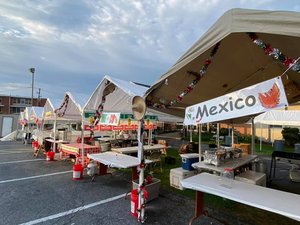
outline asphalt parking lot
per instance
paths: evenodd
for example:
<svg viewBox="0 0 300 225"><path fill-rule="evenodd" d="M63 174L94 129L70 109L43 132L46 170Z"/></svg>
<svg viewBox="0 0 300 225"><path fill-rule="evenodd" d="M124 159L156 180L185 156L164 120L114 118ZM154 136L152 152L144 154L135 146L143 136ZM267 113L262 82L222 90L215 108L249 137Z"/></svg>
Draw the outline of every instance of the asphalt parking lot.
<svg viewBox="0 0 300 225"><path fill-rule="evenodd" d="M106 176L96 177L95 182L91 182L91 178L87 176L83 179L78 181L72 181L72 171L73 163L69 161L46 161L45 157L41 155L37 158L33 158L33 151L30 145L26 145L16 142L0 142L0 224L10 225L19 224L68 224L72 225L79 224L92 224L114 225L139 224L130 212L130 195L125 200L124 195L131 189L131 179L129 174L119 170L114 170L112 176ZM213 206L206 202L206 208L209 214L214 216L217 220L207 217L201 217L192 224L210 225L231 224L245 225L249 224L300 224L291 219L241 204L235 204L229 203L226 209ZM146 204L146 219L145 224L164 225L179 225L188 224L194 213L194 200L175 193L161 189L159 198ZM289 166L279 162L277 170L277 179L272 183L279 187L283 186L298 194L300 183L292 183L286 178Z"/></svg>
<svg viewBox="0 0 300 225"><path fill-rule="evenodd" d="M43 155L36 159L32 157L33 152L30 145L25 145L18 143L0 142L0 224L83 224L102 224L106 225L123 224L139 224L136 220L130 213L130 195L125 200L124 195L130 190L131 186L130 177L119 171L114 172L112 176L105 176L97 177L95 182L91 182L91 178L87 177L79 181L72 181L72 162L68 161L45 161ZM146 208L147 224L171 224L187 224L193 213L193 205L191 201L183 198L167 194L161 194L159 198L148 203Z"/></svg>

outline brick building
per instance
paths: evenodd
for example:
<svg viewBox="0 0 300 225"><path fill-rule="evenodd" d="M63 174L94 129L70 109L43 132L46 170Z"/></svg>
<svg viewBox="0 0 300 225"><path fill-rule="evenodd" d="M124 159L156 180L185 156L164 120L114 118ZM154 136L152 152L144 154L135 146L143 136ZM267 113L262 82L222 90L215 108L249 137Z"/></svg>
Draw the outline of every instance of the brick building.
<svg viewBox="0 0 300 225"><path fill-rule="evenodd" d="M14 96L10 96L0 95L0 114L18 114L22 111L24 111L25 107L30 107L31 105L31 98L26 97ZM33 106L39 106L43 107L47 99L43 98L34 98L33 101Z"/></svg>

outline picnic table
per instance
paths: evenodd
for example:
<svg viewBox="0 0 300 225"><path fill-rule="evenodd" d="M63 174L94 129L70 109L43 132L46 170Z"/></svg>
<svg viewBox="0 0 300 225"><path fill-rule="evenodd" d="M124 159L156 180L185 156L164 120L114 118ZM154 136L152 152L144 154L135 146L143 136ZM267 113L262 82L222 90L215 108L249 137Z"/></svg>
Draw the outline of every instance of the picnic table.
<svg viewBox="0 0 300 225"><path fill-rule="evenodd" d="M60 149L61 154L61 158L62 158L66 156L73 155L76 157L76 160L82 160L81 158L82 150L82 143L72 143L68 144L61 144ZM86 144L83 144L84 152L85 159L82 159L85 160L85 165L89 164L88 163L86 159L87 154L98 153L100 152L100 147L98 146L94 146Z"/></svg>

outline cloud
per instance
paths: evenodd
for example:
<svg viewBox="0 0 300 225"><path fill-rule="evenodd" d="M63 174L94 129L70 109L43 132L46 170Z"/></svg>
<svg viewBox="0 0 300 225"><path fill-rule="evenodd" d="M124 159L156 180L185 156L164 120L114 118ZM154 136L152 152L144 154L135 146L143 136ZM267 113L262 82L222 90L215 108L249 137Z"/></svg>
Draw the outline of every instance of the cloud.
<svg viewBox="0 0 300 225"><path fill-rule="evenodd" d="M0 75L2 83L30 84L31 78L27 68L36 67L36 88L41 87L44 97L62 98L65 91L76 92L89 96L105 74L115 76L121 79L137 81L143 83L151 84L170 68L177 60L224 12L232 8L245 8L295 10L299 10L299 3L295 1L287 1L281 2L273 0L254 1L206 0L174 0L159 0L139 1L117 0L113 1L107 0L96 1L84 0L71 1L67 0L22 0L18 1L0 1L0 8ZM24 94L28 95L28 90L24 90Z"/></svg>

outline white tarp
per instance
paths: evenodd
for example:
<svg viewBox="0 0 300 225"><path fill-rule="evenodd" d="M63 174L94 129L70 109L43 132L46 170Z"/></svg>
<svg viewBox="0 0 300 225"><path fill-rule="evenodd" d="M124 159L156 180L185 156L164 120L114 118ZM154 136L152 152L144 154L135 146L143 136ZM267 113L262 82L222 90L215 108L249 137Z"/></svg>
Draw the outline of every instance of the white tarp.
<svg viewBox="0 0 300 225"><path fill-rule="evenodd" d="M143 96L148 89L147 87L133 83L134 82L126 81L122 80L108 76L104 76L104 77L87 102L83 108L84 112L94 111L97 110L102 101L103 93L104 89L111 91L105 98L105 102L103 104L103 112L111 112L132 113L132 98L135 96ZM174 116L151 109L147 109L146 114L151 115L157 115L159 121L166 122L182 122L183 120L182 118Z"/></svg>
<svg viewBox="0 0 300 225"><path fill-rule="evenodd" d="M271 125L292 126L300 126L300 111L298 110L273 110L266 112L254 118L254 123L264 124Z"/></svg>
<svg viewBox="0 0 300 225"><path fill-rule="evenodd" d="M56 113L58 118L61 118L73 120L77 120L81 121L82 117L82 110L80 104L76 102L75 98L73 96L70 92L66 92L62 101L60 105L56 110L55 108L55 113Z"/></svg>
<svg viewBox="0 0 300 225"><path fill-rule="evenodd" d="M32 123L37 123L37 122L42 120L43 115L44 107L31 107L31 109L29 117L29 121Z"/></svg>
<svg viewBox="0 0 300 225"><path fill-rule="evenodd" d="M174 115L183 116L186 107L218 97L234 91L239 90L275 77L279 76L284 73L283 79L289 103L293 103L300 100L300 78L299 73L291 69L286 72L288 68L290 59L297 60L300 55L300 31L299 27L300 21L300 12L295 12L240 9L232 9L227 12L215 22L207 32L183 55L179 59L147 92L147 103L148 107L157 108L157 105L165 105L162 111ZM198 83L193 82L201 72L205 72ZM265 51L258 45L261 41L271 48L266 47ZM257 34L256 42L251 39L249 32ZM277 51L283 53L286 57L275 58ZM178 99L180 100L176 103L170 104ZM272 48L272 52L267 52Z"/></svg>
<svg viewBox="0 0 300 225"><path fill-rule="evenodd" d="M50 120L52 119L53 121L55 118L55 112L54 114L55 108L53 104L49 98L47 98L47 100L44 106L43 115L43 119Z"/></svg>
<svg viewBox="0 0 300 225"><path fill-rule="evenodd" d="M187 125L192 125L225 120L256 114L271 110L285 107L288 104L284 89L281 78L280 77L265 81L260 83L228 94L220 97L191 106L186 108L184 124Z"/></svg>

